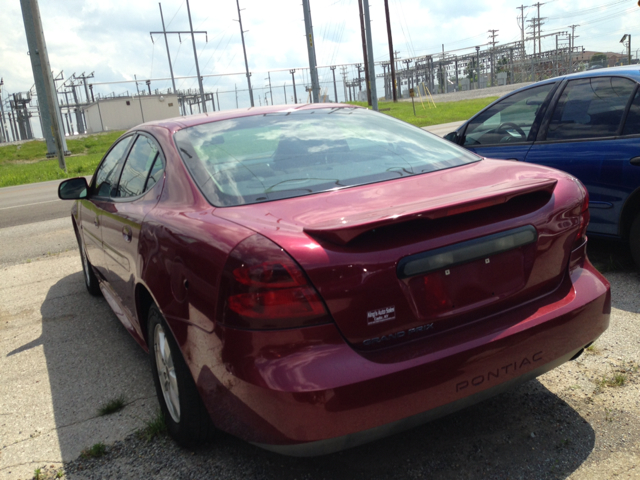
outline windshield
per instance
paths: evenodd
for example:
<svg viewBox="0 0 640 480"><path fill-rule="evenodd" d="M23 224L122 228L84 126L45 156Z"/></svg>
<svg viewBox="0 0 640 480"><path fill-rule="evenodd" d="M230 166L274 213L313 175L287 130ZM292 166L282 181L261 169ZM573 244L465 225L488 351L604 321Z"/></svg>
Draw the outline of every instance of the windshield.
<svg viewBox="0 0 640 480"><path fill-rule="evenodd" d="M183 129L175 133L174 138L181 156L195 181L210 203L216 206L233 206L293 197L420 174L457 166L480 160L477 156L408 124L384 115L360 108L339 107L278 112L207 123Z"/></svg>

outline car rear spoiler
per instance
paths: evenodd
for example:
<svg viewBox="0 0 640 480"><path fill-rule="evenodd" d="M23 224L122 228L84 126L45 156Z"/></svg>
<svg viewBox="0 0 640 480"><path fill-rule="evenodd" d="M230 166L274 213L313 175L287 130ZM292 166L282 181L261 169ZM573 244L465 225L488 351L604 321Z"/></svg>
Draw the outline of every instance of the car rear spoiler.
<svg viewBox="0 0 640 480"><path fill-rule="evenodd" d="M468 190L413 203L398 205L393 205L386 208L339 218L331 221L304 227L304 232L311 236L339 245L345 245L363 233L384 226L420 219L436 219L482 209L507 202L515 197L536 192L543 192L552 193L557 183L557 179L535 178L526 178Z"/></svg>

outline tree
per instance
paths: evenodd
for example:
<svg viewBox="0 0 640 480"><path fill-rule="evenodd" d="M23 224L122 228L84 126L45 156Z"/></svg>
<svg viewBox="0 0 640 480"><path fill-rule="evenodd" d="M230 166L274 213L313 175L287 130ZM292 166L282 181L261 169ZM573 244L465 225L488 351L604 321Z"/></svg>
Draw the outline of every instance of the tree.
<svg viewBox="0 0 640 480"><path fill-rule="evenodd" d="M605 67L608 65L608 60L606 54L602 53L595 53L591 58L589 62L589 66L598 65Z"/></svg>

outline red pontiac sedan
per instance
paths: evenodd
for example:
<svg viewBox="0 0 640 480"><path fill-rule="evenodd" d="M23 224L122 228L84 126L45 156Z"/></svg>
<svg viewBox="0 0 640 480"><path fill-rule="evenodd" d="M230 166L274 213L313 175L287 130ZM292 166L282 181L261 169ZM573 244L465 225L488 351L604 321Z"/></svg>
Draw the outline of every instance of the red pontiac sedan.
<svg viewBox="0 0 640 480"><path fill-rule="evenodd" d="M318 104L292 107L275 106L216 113L143 124L122 136L105 156L89 184L82 177L61 182L59 194L62 199L78 199L71 211L89 293L102 295L139 344L150 354L158 396L171 435L182 445L203 440L218 428L269 450L292 455L318 455L350 447L397 432L480 401L575 358L608 327L610 308L609 284L588 261L585 233L589 219L587 190L569 174L536 165L485 159L389 116L350 106Z"/></svg>

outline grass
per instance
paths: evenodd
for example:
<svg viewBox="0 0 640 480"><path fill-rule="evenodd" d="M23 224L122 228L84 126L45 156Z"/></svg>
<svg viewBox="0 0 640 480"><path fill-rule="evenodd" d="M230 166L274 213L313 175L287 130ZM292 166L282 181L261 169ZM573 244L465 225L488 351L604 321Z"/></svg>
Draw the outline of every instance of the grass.
<svg viewBox="0 0 640 480"><path fill-rule="evenodd" d="M85 449L81 452L81 457L86 459L93 458L97 458L103 456L106 452L107 448L104 444L100 442L95 444L92 446Z"/></svg>
<svg viewBox="0 0 640 480"><path fill-rule="evenodd" d="M148 442L157 436L164 434L166 431L166 425L163 413L159 410L154 417L147 421L145 427L141 429L136 432L139 438L142 438Z"/></svg>
<svg viewBox="0 0 640 480"><path fill-rule="evenodd" d="M19 185L74 177L91 175L106 151L123 132L116 131L92 135L78 139L67 139L67 146L72 155L65 158L67 169L66 173L59 168L57 158L46 159L47 148L44 141L32 141L17 145L0 146L0 187ZM415 103L416 115L414 115L411 102L379 102L379 108L386 114L420 127L465 120L499 97L489 97L480 99L434 104L418 98ZM357 105L366 106L364 102L352 102Z"/></svg>
<svg viewBox="0 0 640 480"><path fill-rule="evenodd" d="M17 185L82 176L91 175L106 151L111 145L123 132L115 131L102 134L92 135L78 139L67 139L67 146L72 155L65 158L67 166L67 173L58 168L58 158L46 159L47 150L45 141L32 141L17 145L8 145L0 147L0 187Z"/></svg>
<svg viewBox="0 0 640 480"><path fill-rule="evenodd" d="M434 104L429 102L425 99L421 102L419 98L415 98L415 106L416 116L413 112L413 107L411 102L379 102L379 110L384 113L412 124L416 126L421 127L453 122L467 119L498 98L497 96L477 99L454 102L438 103ZM355 105L367 106L366 102L348 102Z"/></svg>
<svg viewBox="0 0 640 480"><path fill-rule="evenodd" d="M107 402L98 409L98 415L103 416L115 413L121 410L125 407L126 403L125 397L121 394L120 396Z"/></svg>
<svg viewBox="0 0 640 480"><path fill-rule="evenodd" d="M596 382L596 386L598 390L602 391L606 387L622 387L626 383L627 377L626 373L620 372L614 372L611 374L605 374Z"/></svg>

